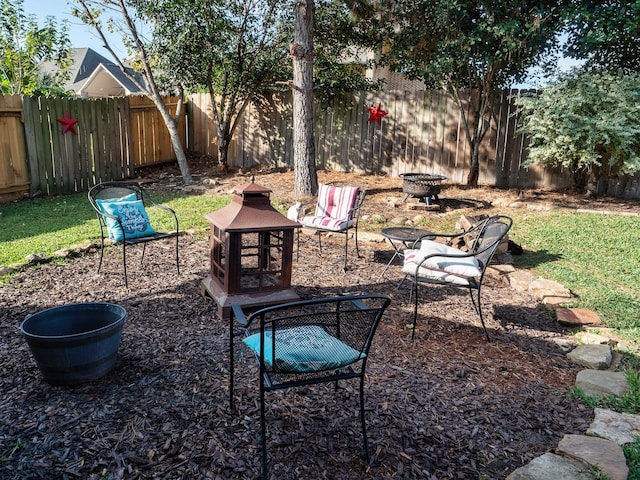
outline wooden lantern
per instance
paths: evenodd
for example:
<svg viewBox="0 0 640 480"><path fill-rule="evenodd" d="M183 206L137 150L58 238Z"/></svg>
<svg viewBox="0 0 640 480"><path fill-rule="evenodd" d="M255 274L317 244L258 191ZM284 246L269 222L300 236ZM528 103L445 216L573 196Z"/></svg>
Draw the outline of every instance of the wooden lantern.
<svg viewBox="0 0 640 480"><path fill-rule="evenodd" d="M206 215L211 227L210 244L210 271L208 277L202 281L205 291L217 302L219 318L229 319L231 305L235 303L245 306L254 306L258 307L300 300L291 287L294 235L295 229L301 227L298 223L289 219L272 207L269 198L271 190L254 183L250 183L237 188L232 201L228 206Z"/></svg>

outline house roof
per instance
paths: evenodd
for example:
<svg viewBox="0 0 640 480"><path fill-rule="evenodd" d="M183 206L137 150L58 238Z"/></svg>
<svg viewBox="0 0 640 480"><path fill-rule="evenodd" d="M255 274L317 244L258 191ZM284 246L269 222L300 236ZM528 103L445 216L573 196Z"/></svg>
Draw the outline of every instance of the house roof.
<svg viewBox="0 0 640 480"><path fill-rule="evenodd" d="M69 72L69 78L64 85L65 89L74 91L77 95L88 96L104 96L138 94L143 92L120 70L118 65L89 48L73 48L71 54L72 63ZM58 65L53 62L43 62L42 69L47 72L54 72L58 71Z"/></svg>

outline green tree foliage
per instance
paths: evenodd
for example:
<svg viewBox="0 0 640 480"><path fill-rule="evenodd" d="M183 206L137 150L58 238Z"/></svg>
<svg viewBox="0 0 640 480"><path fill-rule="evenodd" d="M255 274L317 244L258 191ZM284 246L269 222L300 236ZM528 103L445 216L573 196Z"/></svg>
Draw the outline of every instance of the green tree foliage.
<svg viewBox="0 0 640 480"><path fill-rule="evenodd" d="M568 37L565 47L565 55L585 61L584 68L591 70L598 69L612 71L621 71L629 74L640 71L640 2L636 0L603 0L598 1L576 1L569 3L566 10Z"/></svg>
<svg viewBox="0 0 640 480"><path fill-rule="evenodd" d="M581 189L587 186L590 193L606 193L611 179L640 171L640 75L628 76L599 73L581 73L575 72L567 75L559 82L544 89L539 95L523 96L517 100L522 116L520 131L529 135L530 139L528 162L546 166L567 168L573 175L576 186Z"/></svg>
<svg viewBox="0 0 640 480"><path fill-rule="evenodd" d="M368 91L381 88L381 83L368 80L365 75L366 68L371 66L373 62L364 60L364 53L367 49L374 50L378 45L378 38L370 32L373 27L370 14L373 10L362 11L358 2L339 0L316 0L316 10L314 30L315 55L314 62L314 82L315 100L320 107L331 106L335 99L356 91Z"/></svg>
<svg viewBox="0 0 640 480"><path fill-rule="evenodd" d="M61 86L67 78L71 49L66 22L57 23L53 17L46 17L43 27L38 25L35 15L25 15L22 0L0 0L0 70L0 94L52 95L60 95L65 93ZM42 74L40 64L46 61L56 62L60 68L59 73L54 76Z"/></svg>
<svg viewBox="0 0 640 480"><path fill-rule="evenodd" d="M408 2L399 0L381 2L381 18L389 27L390 32L386 40L385 53L382 60L394 70L425 82L428 88L445 88L457 102L463 119L463 126L470 149L470 163L467 181L469 185L477 185L479 169L479 146L489 128L492 101L497 89L508 87L524 77L528 68L536 64L556 47L558 30L562 27L561 1L503 0L420 0ZM470 94L468 89L473 89L474 95Z"/></svg>
<svg viewBox="0 0 640 480"><path fill-rule="evenodd" d="M153 38L150 51L156 61L155 68L163 74L166 82L180 83L193 90L204 88L210 94L218 142L218 160L221 167L226 169L229 144L243 112L258 92L290 79L289 44L291 40L293 6L289 3L278 0L162 0L154 2L134 0L138 11L151 21Z"/></svg>

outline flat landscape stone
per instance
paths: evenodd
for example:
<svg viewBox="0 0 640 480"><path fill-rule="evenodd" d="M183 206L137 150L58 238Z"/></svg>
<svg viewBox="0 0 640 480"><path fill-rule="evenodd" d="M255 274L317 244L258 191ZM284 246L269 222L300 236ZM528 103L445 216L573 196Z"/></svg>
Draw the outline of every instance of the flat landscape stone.
<svg viewBox="0 0 640 480"><path fill-rule="evenodd" d="M597 313L585 308L561 308L556 310L557 319L560 325L571 327L577 327L587 325L601 325L601 320Z"/></svg>
<svg viewBox="0 0 640 480"><path fill-rule="evenodd" d="M609 344L610 337L595 333L591 332L582 332L576 335L579 341L584 344Z"/></svg>
<svg viewBox="0 0 640 480"><path fill-rule="evenodd" d="M560 442L556 451L558 453L586 463L592 466L597 466L603 474L608 476L612 480L627 480L629 472L623 450L617 443L607 439L584 435L576 435L570 434L564 436Z"/></svg>
<svg viewBox="0 0 640 480"><path fill-rule="evenodd" d="M519 270L508 274L509 282L510 286L517 291L522 292L527 292L532 281L534 281L536 277L532 274L528 272Z"/></svg>
<svg viewBox="0 0 640 480"><path fill-rule="evenodd" d="M592 435L597 435L615 442L620 445L634 442L636 436L640 436L640 415L624 413L619 413L606 409L594 408L595 417L586 433Z"/></svg>
<svg viewBox="0 0 640 480"><path fill-rule="evenodd" d="M591 369L605 370L610 367L612 360L612 351L610 346L605 344L593 344L591 345L580 345L570 352L567 356L571 361L578 365Z"/></svg>
<svg viewBox="0 0 640 480"><path fill-rule="evenodd" d="M589 468L575 460L571 460L556 454L551 453L547 453L543 455L535 458L526 465L517 469L505 478L508 480L593 480L596 478Z"/></svg>
<svg viewBox="0 0 640 480"><path fill-rule="evenodd" d="M541 278L537 278L530 284L528 289L530 293L542 301L545 297L564 298L571 298L572 296L569 290L558 282L552 280Z"/></svg>
<svg viewBox="0 0 640 480"><path fill-rule="evenodd" d="M589 369L578 372L575 385L580 388L588 395L599 397L610 395L620 396L625 394L628 390L628 386L626 380L626 375L622 372L615 372Z"/></svg>
<svg viewBox="0 0 640 480"><path fill-rule="evenodd" d="M548 306L555 307L564 307L572 301L572 298L561 296L546 296L541 299L542 303Z"/></svg>

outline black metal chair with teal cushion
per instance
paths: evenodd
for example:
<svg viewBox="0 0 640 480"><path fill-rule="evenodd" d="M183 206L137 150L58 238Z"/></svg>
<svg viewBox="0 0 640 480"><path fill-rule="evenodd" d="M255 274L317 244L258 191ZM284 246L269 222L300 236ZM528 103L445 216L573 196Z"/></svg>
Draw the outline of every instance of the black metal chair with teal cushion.
<svg viewBox="0 0 640 480"><path fill-rule="evenodd" d="M366 431L364 396L365 371L373 338L381 318L390 301L389 297L381 295L354 295L348 296L306 300L263 308L248 316L238 304L233 305L230 320L230 408L234 410L234 354L233 341L237 326L242 327L245 333L244 344L254 353L259 365L260 417L261 424L262 478L268 478L268 468L266 432L265 393L271 391L334 381L336 390L340 380L359 378L360 419L364 443L365 460L371 462Z"/></svg>
<svg viewBox="0 0 640 480"><path fill-rule="evenodd" d="M166 206L156 203L146 189L136 182L123 181L97 183L88 191L88 198L95 212L99 222L101 235L100 256L98 273L101 269L106 239L111 238L117 244L122 244L124 276L125 286L128 286L126 259L126 245L143 244L141 263L143 262L147 243L175 236L175 258L178 275L180 273L179 264L178 235L179 229L177 216L174 210ZM168 232L158 232L151 225L147 212L147 207L154 207L168 216L167 222L175 226L175 230Z"/></svg>
<svg viewBox="0 0 640 480"><path fill-rule="evenodd" d="M405 250L403 271L412 281L412 295L414 299L414 311L412 339L415 338L418 312L418 284L423 283L433 283L468 289L475 311L479 315L484 332L488 341L490 340L483 316L480 294L487 267L491 261L500 243L512 226L512 218L502 215L495 215L487 218L464 232L452 234L431 233L416 241L412 249ZM471 245L467 252L449 245L456 243L460 238L465 240L461 243Z"/></svg>

